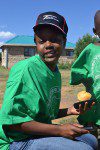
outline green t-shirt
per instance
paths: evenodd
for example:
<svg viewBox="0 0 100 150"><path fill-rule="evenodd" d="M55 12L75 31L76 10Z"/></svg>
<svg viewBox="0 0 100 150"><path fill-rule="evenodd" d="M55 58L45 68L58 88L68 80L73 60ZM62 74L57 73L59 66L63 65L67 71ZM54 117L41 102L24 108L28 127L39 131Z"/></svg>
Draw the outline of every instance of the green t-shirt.
<svg viewBox="0 0 100 150"><path fill-rule="evenodd" d="M39 55L37 55L27 59L19 62L14 65L11 70L10 73L7 83L4 98L3 104L0 113L0 149L4 150L9 149L9 143L13 141L17 141L29 137L29 135L22 133L18 132L14 132L4 133L7 132L2 129L2 125L8 125L21 123L30 121L34 120L40 122L50 124L53 119L57 118L60 103L61 95L61 76L58 70L54 72L52 72L40 58Z"/></svg>
<svg viewBox="0 0 100 150"><path fill-rule="evenodd" d="M71 69L71 73L70 84L73 85L77 85L81 83L83 83L86 88L86 91L90 92L92 95L92 99L95 99L96 104L91 110L87 111L84 115L80 115L78 119L80 123L85 124L88 122L93 122L98 125L100 125L100 46L95 45L91 43L85 48L77 59L74 63Z"/></svg>

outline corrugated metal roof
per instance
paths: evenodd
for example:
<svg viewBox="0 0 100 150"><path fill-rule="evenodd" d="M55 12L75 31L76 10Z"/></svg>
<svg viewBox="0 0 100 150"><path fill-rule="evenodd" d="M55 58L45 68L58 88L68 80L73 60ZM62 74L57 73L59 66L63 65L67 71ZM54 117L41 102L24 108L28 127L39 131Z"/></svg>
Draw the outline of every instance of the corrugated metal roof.
<svg viewBox="0 0 100 150"><path fill-rule="evenodd" d="M9 44L20 45L35 45L34 40L34 36L20 35L17 36L7 41L4 45L7 44L5 45ZM66 48L73 48L74 49L75 48L75 44L70 42L67 42L66 44Z"/></svg>

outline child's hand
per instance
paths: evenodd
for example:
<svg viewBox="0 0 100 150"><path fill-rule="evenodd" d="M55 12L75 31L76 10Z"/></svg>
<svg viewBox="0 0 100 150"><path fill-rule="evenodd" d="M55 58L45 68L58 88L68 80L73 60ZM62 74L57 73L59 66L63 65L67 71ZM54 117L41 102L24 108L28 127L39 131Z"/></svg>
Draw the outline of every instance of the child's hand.
<svg viewBox="0 0 100 150"><path fill-rule="evenodd" d="M88 102L85 102L83 106L79 103L79 106L77 102L77 105L75 105L76 103L72 106L68 108L67 116L68 115L77 115L82 114L88 110L89 110L93 107L91 106L94 106L95 102L92 102L89 108L88 106ZM76 106L78 107L75 107Z"/></svg>
<svg viewBox="0 0 100 150"><path fill-rule="evenodd" d="M85 102L84 106L83 107L80 103L79 105L79 109L76 111L79 111L79 114L82 114L88 110L90 110L92 107L93 106L95 105L95 102L92 102L90 106L88 108L88 102Z"/></svg>

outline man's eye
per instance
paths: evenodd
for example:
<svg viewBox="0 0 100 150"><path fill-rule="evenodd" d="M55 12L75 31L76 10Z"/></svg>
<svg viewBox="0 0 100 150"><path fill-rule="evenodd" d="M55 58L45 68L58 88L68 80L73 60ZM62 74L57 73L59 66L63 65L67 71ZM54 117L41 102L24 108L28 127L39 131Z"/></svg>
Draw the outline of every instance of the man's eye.
<svg viewBox="0 0 100 150"><path fill-rule="evenodd" d="M60 40L58 39L52 39L51 42L54 43L60 43Z"/></svg>

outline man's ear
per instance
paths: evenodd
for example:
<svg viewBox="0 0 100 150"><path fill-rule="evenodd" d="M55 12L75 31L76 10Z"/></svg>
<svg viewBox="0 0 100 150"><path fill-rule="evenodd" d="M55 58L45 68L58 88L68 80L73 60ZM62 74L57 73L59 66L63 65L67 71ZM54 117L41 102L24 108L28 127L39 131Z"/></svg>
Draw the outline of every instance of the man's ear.
<svg viewBox="0 0 100 150"><path fill-rule="evenodd" d="M96 30L97 29L93 28L93 32L96 36Z"/></svg>
<svg viewBox="0 0 100 150"><path fill-rule="evenodd" d="M34 33L34 42L36 45L36 35Z"/></svg>
<svg viewBox="0 0 100 150"><path fill-rule="evenodd" d="M36 40L34 36L34 42L36 45Z"/></svg>

